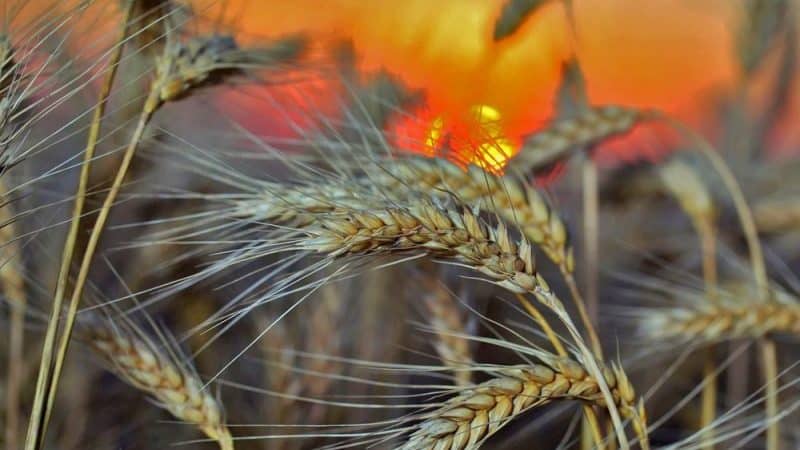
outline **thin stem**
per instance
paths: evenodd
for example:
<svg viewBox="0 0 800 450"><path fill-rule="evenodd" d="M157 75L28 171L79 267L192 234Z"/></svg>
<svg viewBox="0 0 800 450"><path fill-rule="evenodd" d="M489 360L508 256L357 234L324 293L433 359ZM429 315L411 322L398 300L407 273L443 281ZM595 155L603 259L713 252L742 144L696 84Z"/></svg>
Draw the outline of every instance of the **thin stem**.
<svg viewBox="0 0 800 450"><path fill-rule="evenodd" d="M597 271L599 259L598 242L598 229L599 225L598 212L598 182L596 163L588 156L583 162L582 169L584 236L584 252L585 258L584 277L587 296L585 302L580 294L572 274L567 272L565 267L561 268L573 299L588 335L594 355L602 360L602 348L594 326L597 321L598 301L598 276ZM587 425L588 421L584 421L583 426Z"/></svg>
<svg viewBox="0 0 800 450"><path fill-rule="evenodd" d="M570 272L562 265L560 269L580 316L588 335L595 355L598 359L603 360L603 352L597 332L593 322L588 312L583 299L578 288L574 275Z"/></svg>
<svg viewBox="0 0 800 450"><path fill-rule="evenodd" d="M596 323L598 312L598 275L599 253L599 242L598 238L599 228L598 206L599 200L597 167L594 161L588 157L583 160L582 168L584 239L584 256L585 260L584 275L586 294L586 307L588 316L592 324Z"/></svg>
<svg viewBox="0 0 800 450"><path fill-rule="evenodd" d="M46 391L51 382L51 373L53 354L69 272L75 248L85 201L91 165L95 152L102 121L121 57L124 43L129 32L129 24L134 5L134 1L129 1L123 16L122 30L110 57L108 69L93 116L86 145L69 229L62 253L61 262L54 298L43 345L34 398L25 445L25 450L35 450L42 446L42 440L47 428L45 409L45 399L51 395Z"/></svg>
<svg viewBox="0 0 800 450"><path fill-rule="evenodd" d="M568 353L549 324L546 319L530 301L521 294L515 294L518 300L526 311L533 317L545 333L551 343L559 356L564 357L568 357ZM588 423L593 438L598 448L603 448L603 438L595 411L591 406L583 404L583 408L585 423Z"/></svg>
<svg viewBox="0 0 800 450"><path fill-rule="evenodd" d="M60 374L63 368L63 364L71 339L71 334L78 308L88 276L92 260L104 228L116 199L147 125L152 117L159 104L159 94L157 89L153 86L146 101L135 130L118 169L116 176L100 210L96 221L92 229L73 290L55 363L47 405L45 420L47 420L52 410Z"/></svg>
<svg viewBox="0 0 800 450"><path fill-rule="evenodd" d="M602 433L596 411L594 409L591 405L585 404L582 407L584 415L584 419L583 426L588 428L590 435L595 443L595 449L601 450L605 448L604 442L605 440ZM591 444L588 440L586 443Z"/></svg>
<svg viewBox="0 0 800 450"><path fill-rule="evenodd" d="M518 300L526 311L530 314L543 330L559 356L566 357L569 355L558 337L546 319L530 301L521 294L515 294Z"/></svg>
<svg viewBox="0 0 800 450"><path fill-rule="evenodd" d="M715 439L715 433L713 425L716 415L717 393L717 382L715 354L715 347L712 346L706 350L703 373L704 375L704 383L701 398L701 414L700 429L704 431L702 441L702 449L707 450L713 450Z"/></svg>
<svg viewBox="0 0 800 450"><path fill-rule="evenodd" d="M662 118L695 143L700 151L705 155L721 178L731 196L741 224L749 250L750 261L759 301L766 301L769 295L769 289L767 273L762 248L758 236L754 218L739 184L724 160L711 146L706 140L677 120L655 113L656 117ZM777 450L779 427L777 413L777 386L775 386L777 374L776 368L777 364L774 343L767 339L759 341L764 361L764 376L767 381L767 402L766 419L768 423L767 435L768 439L768 450Z"/></svg>
<svg viewBox="0 0 800 450"><path fill-rule="evenodd" d="M605 450L617 450L616 440L612 439L611 438L608 442L607 449ZM613 436L614 431L613 426L614 425L609 422L607 424L606 422L606 427L610 436Z"/></svg>
<svg viewBox="0 0 800 450"><path fill-rule="evenodd" d="M769 338L765 338L760 341L760 347L762 356L763 370L765 381L767 426L766 445L766 450L779 450L780 444L780 432L778 418L778 377L777 350L775 342Z"/></svg>
<svg viewBox="0 0 800 450"><path fill-rule="evenodd" d="M704 381L701 397L701 412L700 429L704 431L702 449L707 450L713 450L715 439L713 424L716 416L717 390L717 375L715 357L715 345L706 350L703 373ZM717 291L718 279L716 256L716 243L713 220L709 217L697 217L693 222L699 238L702 254L703 275L706 297L713 303L718 303L718 295Z"/></svg>
<svg viewBox="0 0 800 450"><path fill-rule="evenodd" d="M545 305L558 317L569 333L583 358L582 361L585 365L588 372L598 380L598 386L604 398L622 450L628 450L630 447L618 409L614 401L609 387L605 380L604 376L592 352L586 345L579 331L570 317L567 313L561 301L549 288L538 286L533 290L532 294L536 297L538 301Z"/></svg>
<svg viewBox="0 0 800 450"><path fill-rule="evenodd" d="M713 222L710 220L696 220L695 227L699 237L702 255L703 275L704 283L706 294L709 300L714 303L718 303L718 274L716 256L716 247L715 228Z"/></svg>

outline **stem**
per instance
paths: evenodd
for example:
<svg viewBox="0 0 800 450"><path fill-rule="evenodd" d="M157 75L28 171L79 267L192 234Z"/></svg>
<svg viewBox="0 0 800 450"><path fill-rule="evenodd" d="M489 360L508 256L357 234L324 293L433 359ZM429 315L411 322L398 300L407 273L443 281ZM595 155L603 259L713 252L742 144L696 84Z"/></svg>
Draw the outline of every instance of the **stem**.
<svg viewBox="0 0 800 450"><path fill-rule="evenodd" d="M778 418L778 382L777 351L775 342L767 338L760 340L760 347L762 354L763 372L766 385L766 412L768 424L767 426L766 445L766 450L778 450L780 446L780 432Z"/></svg>
<svg viewBox="0 0 800 450"><path fill-rule="evenodd" d="M63 364L71 339L71 334L78 308L88 276L93 257L111 210L126 176L136 150L148 124L159 104L159 97L158 90L153 87L151 89L130 142L125 152L112 185L101 208L89 238L72 294L56 359L45 413L45 424L52 410L60 374L63 368Z"/></svg>
<svg viewBox="0 0 800 450"><path fill-rule="evenodd" d="M583 299L578 288L577 283L573 275L562 265L560 269L567 285L585 328L586 328L595 356L599 359L603 360L603 353L599 338L592 320L587 310Z"/></svg>
<svg viewBox="0 0 800 450"><path fill-rule="evenodd" d="M593 354L586 345L580 333L572 320L567 313L560 299L552 292L548 288L541 286L537 286L532 292L539 302L545 305L558 317L569 333L578 349L587 370L598 382L598 386L604 398L622 450L628 450L630 445L624 431L624 427L616 404L609 388Z"/></svg>
<svg viewBox="0 0 800 450"><path fill-rule="evenodd" d="M718 295L717 291L718 285L718 276L716 256L716 251L715 228L711 220L695 220L695 226L700 242L702 254L703 276L706 294L711 302L718 303Z"/></svg>
<svg viewBox="0 0 800 450"><path fill-rule="evenodd" d="M588 157L583 160L582 172L584 223L584 249L586 265L584 273L586 293L586 306L588 316L592 324L596 323L598 310L598 271L599 256L598 235L599 229L598 206L598 178L597 167L594 161Z"/></svg>
<svg viewBox="0 0 800 450"><path fill-rule="evenodd" d="M759 301L766 301L769 295L769 285L763 253L752 212L748 205L740 186L722 157L716 152L706 140L678 121L662 115L660 116L685 136L692 140L711 163L722 179L732 199L740 221L748 245L750 260ZM777 360L775 344L767 339L761 339L760 344L764 365L764 376L767 382L766 394L767 398L766 419L768 423L767 436L767 450L777 450L778 446L779 428L777 413Z"/></svg>
<svg viewBox="0 0 800 450"><path fill-rule="evenodd" d="M616 441L617 440L610 439L608 443L607 450L617 450ZM613 432L613 425L609 421L606 425L607 431L608 429L608 434L612 434Z"/></svg>
<svg viewBox="0 0 800 450"><path fill-rule="evenodd" d="M84 153L83 161L69 230L64 245L56 288L42 350L35 393L25 446L25 450L35 450L41 447L43 437L46 432L47 425L44 412L45 398L51 378L51 367L56 337L59 325L66 286L79 231L80 219L83 213L91 165L95 152L102 121L121 57L124 42L129 32L129 20L132 13L134 2L130 0L124 13L122 30L109 61L109 67L101 89L98 103L95 108Z"/></svg>
<svg viewBox="0 0 800 450"><path fill-rule="evenodd" d="M218 443L220 450L234 450L234 446L232 437L228 434L226 434L218 440Z"/></svg>
<svg viewBox="0 0 800 450"><path fill-rule="evenodd" d="M717 380L715 360L715 347L709 347L706 352L703 372L704 376L704 383L701 398L701 416L700 429L704 431L701 448L705 450L713 450L715 439L715 432L713 428L713 424L716 414L717 392Z"/></svg>
<svg viewBox="0 0 800 450"><path fill-rule="evenodd" d="M601 450L605 448L604 442L605 440L602 433L596 411L591 405L583 404L584 419L583 424L584 429L588 428L589 433L596 445L594 448ZM588 440L582 443L582 445L588 445L591 449L591 441Z"/></svg>
<svg viewBox="0 0 800 450"><path fill-rule="evenodd" d="M545 333L559 356L564 357L569 357L567 352L546 319L530 301L521 294L515 294L518 300L524 308L536 321ZM584 424L589 424L591 433L597 445L597 448L603 448L603 443L604 439L600 430L598 420L594 409L589 405L583 405L584 419Z"/></svg>
<svg viewBox="0 0 800 450"><path fill-rule="evenodd" d="M568 357L568 354L563 345L554 331L545 318L531 302L521 294L515 294L518 300L526 311L533 317L545 333L551 343L559 356Z"/></svg>
<svg viewBox="0 0 800 450"><path fill-rule="evenodd" d="M701 414L700 429L705 431L702 444L704 450L714 450L715 435L713 424L716 414L717 392L717 376L715 364L715 346L711 346L706 351L703 371L704 381L701 397ZM711 217L697 217L693 222L699 238L702 254L704 284L707 298L713 303L718 303L717 291L718 277L716 257L716 242L714 234L714 225Z"/></svg>

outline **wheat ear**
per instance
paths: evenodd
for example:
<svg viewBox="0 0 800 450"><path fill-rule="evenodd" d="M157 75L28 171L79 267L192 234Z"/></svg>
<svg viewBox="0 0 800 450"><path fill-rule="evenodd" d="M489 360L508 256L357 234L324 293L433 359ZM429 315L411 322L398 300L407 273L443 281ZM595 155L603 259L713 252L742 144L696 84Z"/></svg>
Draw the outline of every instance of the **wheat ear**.
<svg viewBox="0 0 800 450"><path fill-rule="evenodd" d="M368 211L338 211L329 218L321 220L319 226L302 230L310 237L300 244L300 248L326 254L333 257L354 254L362 255L407 250L422 250L431 255L456 261L477 271L493 280L497 284L516 294L532 294L543 304L555 313L568 330L586 358L587 367L597 374L601 373L593 354L583 343L582 338L564 309L563 304L549 288L546 282L535 270L531 246L523 237L518 244L511 239L507 226L501 222L495 227L487 227L469 210L458 211L436 207L429 203L420 202L409 208L390 208ZM628 445L616 407L609 401L609 410L622 447L627 449ZM607 386L601 383L600 388L607 399L611 400L611 394Z"/></svg>
<svg viewBox="0 0 800 450"><path fill-rule="evenodd" d="M478 204L495 213L509 223L513 223L527 239L538 247L558 266L568 285L596 356L602 359L602 349L598 336L574 279L574 257L566 225L535 188L513 176L500 176L489 173L476 166L468 166L466 171L446 160L419 158L409 158L390 166L385 174L380 173L372 178L393 193L409 189L435 197L455 196L461 203Z"/></svg>
<svg viewBox="0 0 800 450"><path fill-rule="evenodd" d="M800 337L800 303L787 301L747 302L748 298L729 299L721 297L720 302L689 305L648 314L642 325L642 330L654 340L674 339L684 342L692 341L710 343L739 338L760 338L775 334L788 334Z"/></svg>
<svg viewBox="0 0 800 450"><path fill-rule="evenodd" d="M600 391L598 381L589 375L584 366L574 360L553 355L548 361L538 364L497 370L491 379L464 391L459 395L444 402L442 406L424 416L424 420L417 426L402 449L477 449L490 437L518 415L532 408L559 400L578 400L606 407L604 398ZM615 404L625 417L636 417L638 413L632 386L619 368L603 369L604 382L611 390Z"/></svg>
<svg viewBox="0 0 800 450"><path fill-rule="evenodd" d="M533 170L546 167L560 160L564 159L572 153L590 148L605 140L628 132L645 117L642 111L616 106L600 106L587 108L571 117L555 121L542 130L526 138L520 151L515 158L510 161L510 168L525 173L529 173Z"/></svg>
<svg viewBox="0 0 800 450"><path fill-rule="evenodd" d="M117 327L91 326L83 330L81 337L100 355L105 359L115 373L126 382L154 397L162 407L179 419L196 426L208 437L218 443L221 450L234 450L233 440L223 418L223 410L219 402L203 388L203 384L195 374L182 367L153 345L132 333L126 332Z"/></svg>
<svg viewBox="0 0 800 450"><path fill-rule="evenodd" d="M390 199L406 200L415 196L411 193L422 192L433 198L456 197L460 202L481 205L510 223L514 223L525 237L539 248L559 267L567 282L594 351L601 358L602 351L599 339L582 300L574 279L574 258L566 225L536 189L512 176L498 176L471 164L466 171L447 160L415 157L407 157L387 164L357 183L363 186L378 186L381 194ZM242 201L236 204L236 215L258 220L273 221L298 227L303 227L313 223L317 215L353 208L357 209L381 204L351 188L332 186L301 186L289 188L276 184L264 186L267 194L254 200Z"/></svg>
<svg viewBox="0 0 800 450"><path fill-rule="evenodd" d="M517 226L529 241L535 244L555 263L569 272L574 271L574 261L565 224L536 189L514 177L495 175L471 164L466 170L446 160L435 158L405 157L392 161L386 161L372 173L356 179L356 188L331 184L288 187L280 184L267 184L263 187L264 195L236 203L236 216L302 227L312 224L319 215L342 210L379 207L393 200L406 200L414 197L413 193L424 192L427 197L445 199L452 197L465 204L478 204ZM375 201L375 194L363 195L366 190L376 188L379 194L385 197L385 201Z"/></svg>

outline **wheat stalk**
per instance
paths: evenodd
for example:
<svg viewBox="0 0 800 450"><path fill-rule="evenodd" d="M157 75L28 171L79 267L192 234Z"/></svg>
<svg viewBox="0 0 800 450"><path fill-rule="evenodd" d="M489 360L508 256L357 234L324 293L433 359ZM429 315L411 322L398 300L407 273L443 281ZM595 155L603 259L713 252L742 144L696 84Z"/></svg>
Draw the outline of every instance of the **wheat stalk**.
<svg viewBox="0 0 800 450"><path fill-rule="evenodd" d="M296 353L292 351L295 347L297 339L292 333L291 327L265 314L258 314L255 321L260 328L265 323L273 324L267 339L260 339L260 346L266 359L270 364L265 368L264 383L272 392L278 392L289 395L270 398L266 404L267 418L271 423L280 424L291 424L301 412L295 405L295 397L302 392L302 378L295 376L291 369L296 363ZM290 447L289 442L276 443L277 448L285 448Z"/></svg>
<svg viewBox="0 0 800 450"><path fill-rule="evenodd" d="M233 450L234 446L230 432L224 422L222 407L216 398L209 394L195 374L182 367L152 344L130 332L126 332L118 327L93 325L82 330L82 338L100 355L108 362L112 370L124 381L154 397L163 408L179 419L196 426L208 437L218 443L221 450Z"/></svg>
<svg viewBox="0 0 800 450"><path fill-rule="evenodd" d="M711 195L707 187L701 180L698 173L687 163L676 158L659 169L660 177L667 190L677 199L685 213L689 216L699 237L702 251L703 272L706 294L709 302L717 303L717 279L715 223L716 209ZM714 420L716 413L717 372L714 359L714 347L707 349L703 371L704 379L701 401L702 407L700 429L705 431L704 450L713 450L714 434Z"/></svg>
<svg viewBox="0 0 800 450"><path fill-rule="evenodd" d="M308 318L308 328L306 332L306 351L315 355L340 356L344 349L343 319L347 310L346 305L337 286L330 284L325 284L318 291L320 296ZM309 398L318 398L330 392L334 386L334 379L324 375L340 373L342 369L341 362L331 358L314 357L306 365L307 372L300 382ZM318 423L323 419L326 411L324 405L318 404L313 406L308 415L309 423Z"/></svg>
<svg viewBox="0 0 800 450"><path fill-rule="evenodd" d="M76 244L88 186L91 164L93 160L99 136L102 119L111 91L120 59L122 55L123 45L129 32L128 21L133 8L133 2L130 2L124 13L121 31L109 60L109 65L94 112L82 163L70 225L64 244L53 303L43 345L33 405L26 440L25 450L36 450L41 447L48 425L50 413L55 396L56 378L51 373L53 354L61 317L63 301L65 297L69 272ZM75 318L73 313L70 317Z"/></svg>
<svg viewBox="0 0 800 450"><path fill-rule="evenodd" d="M212 35L191 39L185 43L173 41L164 47L164 53L155 60L155 74L131 139L124 153L111 187L100 209L85 250L67 312L66 319L51 378L48 370L43 369L44 375L40 384L49 386L42 430L46 429L48 419L55 397L58 382L66 355L75 318L96 249L111 211L147 126L154 115L165 103L184 98L199 88L220 83L230 76L240 73L243 65L252 64L274 64L295 58L303 48L303 40L295 38L278 41L271 47L252 53L239 49L233 39L225 36ZM62 275L66 275L75 241L68 240L62 264ZM58 316L56 307L61 305L64 288L57 290L52 323L53 334L58 327ZM47 340L43 354L42 369L51 358L53 340ZM39 433L37 424L29 433L30 450L35 450ZM125 18L123 37L127 34L130 5ZM76 205L76 212L82 204L83 195L78 194ZM76 226L80 215L74 213L72 226ZM110 89L113 78L113 72L109 76L107 85ZM90 145L87 149L87 156L94 145L90 137ZM38 400L35 404L38 411L43 400ZM61 276L58 284L65 282L65 276ZM85 188L83 176L80 186ZM105 103L106 95L100 102Z"/></svg>
<svg viewBox="0 0 800 450"><path fill-rule="evenodd" d="M477 449L490 437L518 415L532 408L559 400L578 400L606 407L604 398L600 391L598 381L592 377L582 365L574 360L553 355L546 363L496 370L492 378L446 401L437 409L424 415L423 421L417 425L402 449ZM640 413L632 386L623 371L614 365L613 369L603 368L604 381L611 390L614 402L625 417L636 418Z"/></svg>

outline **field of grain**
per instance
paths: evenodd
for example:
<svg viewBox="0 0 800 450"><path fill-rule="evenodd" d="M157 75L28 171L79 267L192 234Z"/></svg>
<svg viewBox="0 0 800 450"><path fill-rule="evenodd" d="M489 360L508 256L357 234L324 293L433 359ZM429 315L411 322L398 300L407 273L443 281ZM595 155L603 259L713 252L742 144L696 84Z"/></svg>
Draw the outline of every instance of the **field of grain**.
<svg viewBox="0 0 800 450"><path fill-rule="evenodd" d="M500 0L395 1L279 0L0 0L0 424L0 447L8 450L261 449L699 449L800 449L800 99L798 32L800 3L791 0L657 1Z"/></svg>

